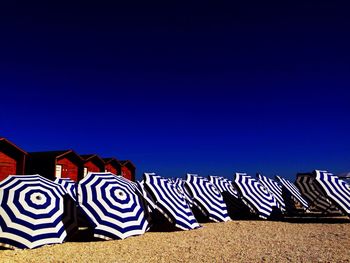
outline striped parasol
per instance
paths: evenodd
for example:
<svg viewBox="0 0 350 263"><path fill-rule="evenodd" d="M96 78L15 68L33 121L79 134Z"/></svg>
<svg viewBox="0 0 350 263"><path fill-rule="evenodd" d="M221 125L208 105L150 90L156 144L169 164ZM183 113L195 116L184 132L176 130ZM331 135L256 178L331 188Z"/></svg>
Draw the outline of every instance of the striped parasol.
<svg viewBox="0 0 350 263"><path fill-rule="evenodd" d="M11 248L34 248L49 244L56 244L64 242L70 234L73 234L77 229L76 209L74 202L61 185L55 183L38 175L13 175L8 177L0 183L0 246Z"/></svg>
<svg viewBox="0 0 350 263"><path fill-rule="evenodd" d="M211 183L220 191L227 206L228 211L229 215L232 219L237 218L243 219L244 218L250 218L254 214L255 214L254 210L250 207L248 203L243 200L240 196L239 192L233 186L231 181L226 178L219 176L214 176L210 175L208 177Z"/></svg>
<svg viewBox="0 0 350 263"><path fill-rule="evenodd" d="M260 217L265 219L272 216L274 211L276 211L276 207L279 211L277 201L273 195L267 190L267 188L258 181L245 173L236 173L235 178L233 182L242 197L246 202L250 204L250 205Z"/></svg>
<svg viewBox="0 0 350 263"><path fill-rule="evenodd" d="M315 208L325 213L330 213L337 212L338 210L327 197L323 194L322 189L316 184L315 183L315 175L311 173L299 173L297 174L296 185L302 194L307 200L310 206Z"/></svg>
<svg viewBox="0 0 350 263"><path fill-rule="evenodd" d="M183 193L184 196L190 207L193 207L195 205L194 201L192 197L188 191L185 185L185 181L183 179L179 178L175 178L173 181L175 185L178 189L179 191Z"/></svg>
<svg viewBox="0 0 350 263"><path fill-rule="evenodd" d="M272 179L267 177L260 174L257 174L257 176L261 184L263 184L268 190L275 198L277 201L280 208L282 212L285 212L286 210L286 205L283 198L282 191L282 187L279 183Z"/></svg>
<svg viewBox="0 0 350 263"><path fill-rule="evenodd" d="M219 176L213 176L211 175L208 177L210 182L222 193L226 192L230 194L233 198L238 199L239 199L239 194L237 190L232 186L232 182L226 178Z"/></svg>
<svg viewBox="0 0 350 263"><path fill-rule="evenodd" d="M284 177L276 176L277 180L281 183L282 187L282 192L283 190L285 191L296 201L300 203L304 209L308 209L309 207L309 205L307 201L301 194L299 190L293 183L288 180L283 178Z"/></svg>
<svg viewBox="0 0 350 263"><path fill-rule="evenodd" d="M148 227L148 223L140 193L135 184L124 178L110 173L93 173L89 172L78 184L78 202L93 228L95 237L107 240L114 239L123 239L132 236L139 235L145 233Z"/></svg>
<svg viewBox="0 0 350 263"><path fill-rule="evenodd" d="M350 190L346 182L338 178L339 177L331 173L324 171L315 170L315 179L318 184L325 194L330 201L346 214L350 217Z"/></svg>
<svg viewBox="0 0 350 263"><path fill-rule="evenodd" d="M153 198L155 200L158 210L176 227L183 230L189 230L194 229L200 227L190 208L186 200L183 192L179 190L172 180L158 176L153 173L144 173L144 185L146 189Z"/></svg>
<svg viewBox="0 0 350 263"><path fill-rule="evenodd" d="M155 202L148 192L146 191L145 186L144 180L140 181L137 182L137 183L141 193L147 206L148 211L150 214L153 210L157 209L156 203ZM154 174L154 175L156 174L152 173L150 174Z"/></svg>
<svg viewBox="0 0 350 263"><path fill-rule="evenodd" d="M220 192L207 178L201 177L195 174L187 174L186 184L194 200L197 204L199 206L205 211L209 219L216 222L229 221L230 219L228 212L226 203L224 202L223 197Z"/></svg>
<svg viewBox="0 0 350 263"><path fill-rule="evenodd" d="M77 183L69 178L58 178L53 182L60 184L68 193L73 199L73 200L77 202L77 191L76 193L77 187Z"/></svg>

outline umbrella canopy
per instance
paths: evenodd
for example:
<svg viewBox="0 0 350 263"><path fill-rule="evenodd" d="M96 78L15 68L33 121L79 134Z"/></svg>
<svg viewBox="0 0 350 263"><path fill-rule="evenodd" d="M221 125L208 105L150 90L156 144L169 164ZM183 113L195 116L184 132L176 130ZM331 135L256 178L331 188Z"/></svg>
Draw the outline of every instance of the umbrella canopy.
<svg viewBox="0 0 350 263"><path fill-rule="evenodd" d="M299 173L298 175L297 173L296 185L299 189L302 194L307 200L310 206L315 208L323 212L330 213L334 212L338 210L327 197L323 194L321 189L320 188L316 183L315 185L315 177L316 176L311 173Z"/></svg>
<svg viewBox="0 0 350 263"><path fill-rule="evenodd" d="M187 186L186 185L186 181L181 178L176 178L172 180L177 187L178 190L183 193L186 200L194 214L197 219L204 218L202 217L206 218L207 216L207 214L205 210L203 210L201 206L194 200L189 191Z"/></svg>
<svg viewBox="0 0 350 263"><path fill-rule="evenodd" d="M60 184L67 192L73 199L73 200L77 202L77 191L76 193L77 187L77 183L69 178L58 178L53 182Z"/></svg>
<svg viewBox="0 0 350 263"><path fill-rule="evenodd" d="M226 178L219 176L214 176L210 175L209 177L209 181L222 193L226 192L230 194L233 198L239 199L239 194L237 190L233 187L231 181Z"/></svg>
<svg viewBox="0 0 350 263"><path fill-rule="evenodd" d="M343 211L348 215L350 215L350 190L347 184L336 176L330 173L323 171L315 170L315 179L324 192L328 199L332 201L332 203L336 205L339 209Z"/></svg>
<svg viewBox="0 0 350 263"><path fill-rule="evenodd" d="M276 198L268 191L264 185L262 185L257 179L253 178L245 173L236 173L235 178L233 182L237 189L240 193L243 199L245 199L260 217L265 219L271 216L274 210L279 207Z"/></svg>
<svg viewBox="0 0 350 263"><path fill-rule="evenodd" d="M139 188L142 195L147 206L149 212L151 212L153 210L157 209L156 203L155 202L147 191L146 192L144 180L140 181L137 181L138 188Z"/></svg>
<svg viewBox="0 0 350 263"><path fill-rule="evenodd" d="M255 212L246 201L241 198L239 193L232 184L232 182L226 178L219 176L208 176L210 182L220 191L227 206L228 211L229 215L232 219L235 218L250 218L252 214L255 214Z"/></svg>
<svg viewBox="0 0 350 263"><path fill-rule="evenodd" d="M187 174L186 183L191 194L194 200L206 213L209 219L216 222L229 221L230 219L227 208L226 204L223 199L223 197L220 192L207 178L201 177L195 174Z"/></svg>
<svg viewBox="0 0 350 263"><path fill-rule="evenodd" d="M183 193L184 196L190 207L193 207L195 205L194 201L192 197L188 191L185 185L185 181L183 179L179 178L175 178L173 181L175 185L178 189L179 191Z"/></svg>
<svg viewBox="0 0 350 263"><path fill-rule="evenodd" d="M135 184L124 178L110 173L93 173L89 172L78 184L78 201L80 206L94 229L94 236L105 240L116 239L123 239L128 237L145 233L148 227L148 223L143 204L142 205L141 195Z"/></svg>
<svg viewBox="0 0 350 263"><path fill-rule="evenodd" d="M309 205L307 201L301 194L298 188L291 182L279 176L276 176L277 180L281 183L282 187L282 191L283 190L287 191L292 198L298 202L306 209L308 209Z"/></svg>
<svg viewBox="0 0 350 263"><path fill-rule="evenodd" d="M8 177L0 183L0 246L11 248L34 248L49 244L56 244L64 242L68 236L77 230L76 209L74 203L62 186L38 175L13 175Z"/></svg>
<svg viewBox="0 0 350 263"><path fill-rule="evenodd" d="M200 227L190 208L186 200L183 192L179 190L172 180L167 179L157 175L148 173L144 173L144 185L147 190L151 195L156 202L156 204L160 212L166 216L166 218L178 228L184 230L189 230L194 229Z"/></svg>
<svg viewBox="0 0 350 263"><path fill-rule="evenodd" d="M282 187L279 183L272 179L267 177L260 174L257 174L257 176L261 184L263 184L268 190L275 198L277 200L278 204L281 209L282 212L286 211L286 207L282 194Z"/></svg>

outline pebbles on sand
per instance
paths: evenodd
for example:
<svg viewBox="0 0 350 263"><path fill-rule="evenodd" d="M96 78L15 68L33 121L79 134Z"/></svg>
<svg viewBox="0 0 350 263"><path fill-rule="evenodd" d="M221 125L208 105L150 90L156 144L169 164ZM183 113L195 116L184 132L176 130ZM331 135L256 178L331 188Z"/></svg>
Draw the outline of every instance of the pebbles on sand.
<svg viewBox="0 0 350 263"><path fill-rule="evenodd" d="M31 250L0 250L0 262L130 262L134 263L141 262L267 262L350 262L350 220L346 218L319 218L315 219L292 219L285 222L263 221L233 221L222 223L205 223L201 229L188 231L166 232L149 232L141 236L133 237L124 240L87 242L83 240L56 245L46 246Z"/></svg>

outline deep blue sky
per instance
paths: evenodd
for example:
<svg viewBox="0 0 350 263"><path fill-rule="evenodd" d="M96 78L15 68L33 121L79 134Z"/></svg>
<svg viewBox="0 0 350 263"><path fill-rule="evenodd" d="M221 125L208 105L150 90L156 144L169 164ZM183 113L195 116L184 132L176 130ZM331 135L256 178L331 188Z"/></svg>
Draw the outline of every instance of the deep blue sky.
<svg viewBox="0 0 350 263"><path fill-rule="evenodd" d="M84 1L67 4L60 1L48 1L34 4L27 1L2 8L0 19L1 33L0 86L1 90L0 135L9 139L27 151L53 150L71 148L82 154L97 153L103 157L114 156L120 159L130 159L136 164L138 177L145 171L154 171L165 176L181 176L188 172L196 172L202 175L215 174L231 177L235 171L244 171L253 174L258 171L268 176L279 175L292 179L298 171L310 171L314 169L327 169L336 173L350 170L350 29L349 8L336 2L308 1L298 4L293 1L232 3L228 1L190 1L185 4L143 1L120 5L98 1L93 4Z"/></svg>

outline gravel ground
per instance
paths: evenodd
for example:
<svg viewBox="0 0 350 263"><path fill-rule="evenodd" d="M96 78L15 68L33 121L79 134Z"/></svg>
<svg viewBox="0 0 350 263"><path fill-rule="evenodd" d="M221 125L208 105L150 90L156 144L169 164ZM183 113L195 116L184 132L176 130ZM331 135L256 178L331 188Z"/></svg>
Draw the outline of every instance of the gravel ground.
<svg viewBox="0 0 350 263"><path fill-rule="evenodd" d="M121 240L109 241L86 241L67 242L63 244L47 246L31 250L0 250L0 262L130 262L134 263L141 262L350 262L350 220L346 218L333 218L299 219L294 218L285 222L265 221L232 221L224 223L205 223L201 229L189 231L165 232L149 232L144 235Z"/></svg>

